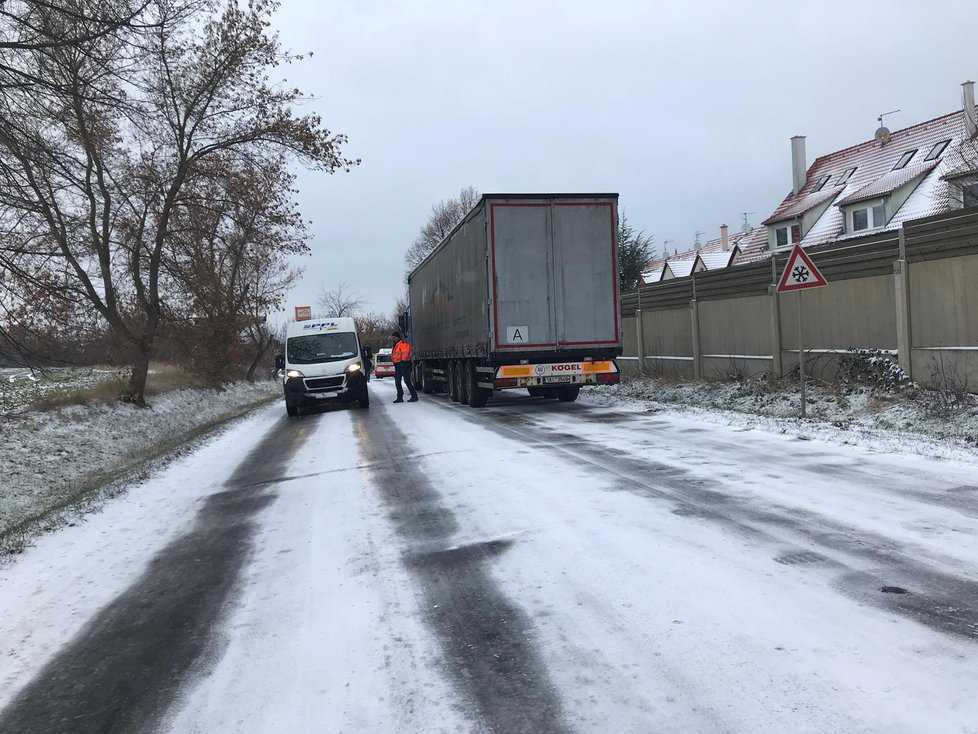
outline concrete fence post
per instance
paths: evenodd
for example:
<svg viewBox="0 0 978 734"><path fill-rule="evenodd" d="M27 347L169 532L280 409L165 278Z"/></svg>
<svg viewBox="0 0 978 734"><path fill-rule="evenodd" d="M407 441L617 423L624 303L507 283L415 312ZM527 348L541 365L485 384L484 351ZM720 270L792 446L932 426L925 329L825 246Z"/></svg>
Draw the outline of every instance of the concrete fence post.
<svg viewBox="0 0 978 734"><path fill-rule="evenodd" d="M779 280L777 268L777 257L773 253L771 257L772 271L772 282L768 290L771 306L771 345L772 355L771 374L778 378L784 378L782 333L781 324L780 297L776 287Z"/></svg>
<svg viewBox="0 0 978 734"><path fill-rule="evenodd" d="M646 352L644 342L644 325L643 312L640 308L635 311L636 331L636 345L638 360L640 371L644 374L646 367Z"/></svg>
<svg viewBox="0 0 978 734"><path fill-rule="evenodd" d="M896 337L899 367L912 379L912 353L909 266L906 256L905 230L902 226L898 232L899 242L899 254L898 259L894 264L894 283L896 318Z"/></svg>
<svg viewBox="0 0 978 734"><path fill-rule="evenodd" d="M694 379L702 379L702 359L700 341L698 310L698 301L694 298L690 303L692 344L693 358L693 373Z"/></svg>

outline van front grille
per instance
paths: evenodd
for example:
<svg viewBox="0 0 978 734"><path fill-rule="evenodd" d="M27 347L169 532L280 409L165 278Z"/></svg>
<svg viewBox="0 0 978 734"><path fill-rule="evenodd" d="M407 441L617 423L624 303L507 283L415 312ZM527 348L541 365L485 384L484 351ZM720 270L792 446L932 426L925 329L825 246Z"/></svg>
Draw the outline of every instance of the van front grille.
<svg viewBox="0 0 978 734"><path fill-rule="evenodd" d="M342 387L344 382L344 376L336 376L338 377L316 378L309 378L305 379L305 384L308 391L323 391L334 390Z"/></svg>

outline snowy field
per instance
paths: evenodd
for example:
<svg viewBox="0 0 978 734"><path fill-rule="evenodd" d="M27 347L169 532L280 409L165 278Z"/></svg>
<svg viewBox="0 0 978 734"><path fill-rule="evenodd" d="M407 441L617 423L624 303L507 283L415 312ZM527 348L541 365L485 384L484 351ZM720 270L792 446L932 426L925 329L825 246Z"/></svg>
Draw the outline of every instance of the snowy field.
<svg viewBox="0 0 978 734"><path fill-rule="evenodd" d="M618 407L504 395L478 411L429 395L416 404L391 405L393 384L374 380L371 411L331 410L289 421L278 403L262 409L173 462L76 525L45 535L0 570L0 640L0 731L97 732L113 721L130 731L227 732L701 733L974 734L978 731L978 474L972 456L936 457L803 435L790 421L773 431L731 422L724 413L689 413L614 396Z"/></svg>
<svg viewBox="0 0 978 734"><path fill-rule="evenodd" d="M46 411L16 410L0 416L3 437L0 443L0 538L9 530L36 516L70 503L88 491L120 475L137 469L146 461L173 449L196 434L278 395L281 388L277 382L238 383L221 392L203 389L174 391L151 398L151 407L145 409L117 402L68 406ZM23 538L17 534L0 544L18 548Z"/></svg>
<svg viewBox="0 0 978 734"><path fill-rule="evenodd" d="M0 368L0 420L6 414L27 408L32 403L49 398L65 395L92 388L107 382L120 379L125 372L117 369L92 367L93 368L48 368L41 370L33 370L25 368Z"/></svg>

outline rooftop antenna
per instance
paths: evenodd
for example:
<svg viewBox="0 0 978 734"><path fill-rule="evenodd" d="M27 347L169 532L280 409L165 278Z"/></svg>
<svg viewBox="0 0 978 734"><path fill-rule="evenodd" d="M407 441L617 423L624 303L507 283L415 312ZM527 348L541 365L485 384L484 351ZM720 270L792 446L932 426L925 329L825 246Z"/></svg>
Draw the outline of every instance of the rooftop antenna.
<svg viewBox="0 0 978 734"><path fill-rule="evenodd" d="M664 256L668 259L669 253L669 245L675 240L669 239L665 239L663 245Z"/></svg>
<svg viewBox="0 0 978 734"><path fill-rule="evenodd" d="M701 231L696 231L695 234L695 238L694 242L695 246L695 249L699 249L701 245L700 240L700 235L702 235L706 233Z"/></svg>
<svg viewBox="0 0 978 734"><path fill-rule="evenodd" d="M879 126L874 135L874 139L882 146L890 139L891 134L889 129L883 125L883 117L900 112L902 110L898 109L880 114L878 118Z"/></svg>
<svg viewBox="0 0 978 734"><path fill-rule="evenodd" d="M753 228L749 220L750 215L756 214L756 212L742 212L744 222L741 229L744 234L751 232Z"/></svg>

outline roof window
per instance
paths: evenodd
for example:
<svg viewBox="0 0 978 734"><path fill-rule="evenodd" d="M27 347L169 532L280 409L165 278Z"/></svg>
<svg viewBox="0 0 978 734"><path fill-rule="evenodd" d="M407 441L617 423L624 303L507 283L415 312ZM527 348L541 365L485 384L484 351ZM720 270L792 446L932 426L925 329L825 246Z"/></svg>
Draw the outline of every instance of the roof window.
<svg viewBox="0 0 978 734"><path fill-rule="evenodd" d="M892 170L899 170L905 168L913 158L918 151L918 149L914 149L904 153L897 162Z"/></svg>
<svg viewBox="0 0 978 734"><path fill-rule="evenodd" d="M936 159L941 155L950 143L950 139L942 141L935 144L928 153L924 160L928 161Z"/></svg>
<svg viewBox="0 0 978 734"><path fill-rule="evenodd" d="M812 189L812 193L820 191L827 184L831 177L831 175L825 175L820 179Z"/></svg>
<svg viewBox="0 0 978 734"><path fill-rule="evenodd" d="M839 179L835 182L837 186L846 184L853 174L857 168L853 167L847 169L840 174Z"/></svg>

